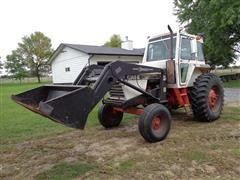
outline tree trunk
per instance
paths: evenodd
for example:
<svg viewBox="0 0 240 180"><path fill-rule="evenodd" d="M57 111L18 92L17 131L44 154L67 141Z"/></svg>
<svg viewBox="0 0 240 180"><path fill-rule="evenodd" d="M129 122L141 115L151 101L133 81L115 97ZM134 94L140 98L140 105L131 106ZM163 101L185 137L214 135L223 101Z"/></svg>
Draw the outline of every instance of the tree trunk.
<svg viewBox="0 0 240 180"><path fill-rule="evenodd" d="M40 78L40 76L41 75L37 74L38 83L42 82L41 81Z"/></svg>
<svg viewBox="0 0 240 180"><path fill-rule="evenodd" d="M41 82L39 70L39 67L37 65L36 70L36 74L38 81L39 84Z"/></svg>

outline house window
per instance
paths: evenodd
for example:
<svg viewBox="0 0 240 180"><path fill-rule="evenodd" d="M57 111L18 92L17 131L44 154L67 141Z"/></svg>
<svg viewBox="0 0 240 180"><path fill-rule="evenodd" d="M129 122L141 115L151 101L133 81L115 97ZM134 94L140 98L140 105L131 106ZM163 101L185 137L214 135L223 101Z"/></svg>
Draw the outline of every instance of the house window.
<svg viewBox="0 0 240 180"><path fill-rule="evenodd" d="M70 72L70 67L66 67L65 70L65 72Z"/></svg>

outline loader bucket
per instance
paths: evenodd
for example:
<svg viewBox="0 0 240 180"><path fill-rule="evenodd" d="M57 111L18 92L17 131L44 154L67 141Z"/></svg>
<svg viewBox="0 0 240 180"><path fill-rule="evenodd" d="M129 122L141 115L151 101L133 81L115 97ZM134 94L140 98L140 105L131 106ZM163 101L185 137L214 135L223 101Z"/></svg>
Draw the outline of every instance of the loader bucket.
<svg viewBox="0 0 240 180"><path fill-rule="evenodd" d="M12 95L12 99L19 104L32 111L41 115L49 118L54 121L58 122L70 127L82 129L84 128L88 115L92 108L94 95L93 91L90 87L86 86L70 85L45 85L16 95Z"/></svg>

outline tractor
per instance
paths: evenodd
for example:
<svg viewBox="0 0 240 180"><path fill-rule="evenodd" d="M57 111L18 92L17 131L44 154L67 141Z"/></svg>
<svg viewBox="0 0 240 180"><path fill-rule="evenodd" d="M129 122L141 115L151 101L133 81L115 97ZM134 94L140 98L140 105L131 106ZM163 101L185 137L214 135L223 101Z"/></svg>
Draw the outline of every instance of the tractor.
<svg viewBox="0 0 240 180"><path fill-rule="evenodd" d="M223 85L220 78L210 72L211 67L205 62L202 46L203 41L203 37L198 35L191 35L181 31L174 33L169 25L168 27L169 33L163 34L149 38L145 51L142 63L138 64L128 63L120 61L111 62L105 66L94 65L94 64L86 66L71 85L46 85L15 95L11 95L14 101L30 110L57 122L73 128L84 129L89 114L96 105L101 101L103 102L98 111L98 118L101 125L106 128L111 128L119 126L123 118L123 113L129 113L139 115L138 128L141 135L148 142L156 142L164 140L167 136L171 127L171 109L184 108L186 112L190 112L196 120L203 122L212 122L219 118L223 108L224 94Z"/></svg>

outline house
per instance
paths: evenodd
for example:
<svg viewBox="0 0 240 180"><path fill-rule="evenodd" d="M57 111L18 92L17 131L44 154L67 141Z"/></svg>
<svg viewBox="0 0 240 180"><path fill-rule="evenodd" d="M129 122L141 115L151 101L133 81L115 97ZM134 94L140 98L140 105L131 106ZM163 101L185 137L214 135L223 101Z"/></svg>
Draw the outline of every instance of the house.
<svg viewBox="0 0 240 180"><path fill-rule="evenodd" d="M76 78L81 71L86 65L91 64L105 65L110 62L118 60L125 61L132 63L137 63L141 62L144 54L144 49L133 49L132 45L132 41L128 40L122 43L122 48L111 48L100 46L83 45L73 44L60 44L50 59L50 62L52 70L52 76L54 84L63 84L72 83Z"/></svg>

